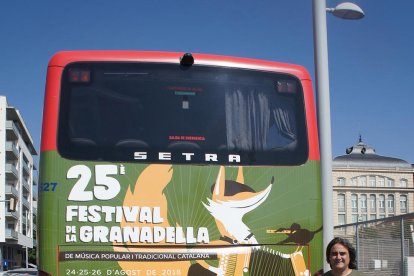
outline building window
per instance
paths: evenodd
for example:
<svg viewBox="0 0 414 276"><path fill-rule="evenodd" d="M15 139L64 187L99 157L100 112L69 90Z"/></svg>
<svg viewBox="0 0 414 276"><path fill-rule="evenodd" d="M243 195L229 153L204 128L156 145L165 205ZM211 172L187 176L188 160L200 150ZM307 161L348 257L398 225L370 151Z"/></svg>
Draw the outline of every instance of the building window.
<svg viewBox="0 0 414 276"><path fill-rule="evenodd" d="M358 215L356 214L352 214L352 223L354 223L358 222Z"/></svg>
<svg viewBox="0 0 414 276"><path fill-rule="evenodd" d="M368 186L367 185L367 178L364 176L360 176L358 180L359 186L364 187Z"/></svg>
<svg viewBox="0 0 414 276"><path fill-rule="evenodd" d="M379 209L379 210L381 213L385 213L385 196L381 194L382 195L379 195L378 203Z"/></svg>
<svg viewBox="0 0 414 276"><path fill-rule="evenodd" d="M378 180L378 186L380 187L384 187L384 178L383 177L379 177Z"/></svg>
<svg viewBox="0 0 414 276"><path fill-rule="evenodd" d="M360 204L361 212L366 213L367 211L367 196L364 194L363 193L360 197Z"/></svg>
<svg viewBox="0 0 414 276"><path fill-rule="evenodd" d="M354 178L350 181L352 181L352 186L357 186L357 178Z"/></svg>
<svg viewBox="0 0 414 276"><path fill-rule="evenodd" d="M376 218L376 214L370 214L370 220L375 220Z"/></svg>
<svg viewBox="0 0 414 276"><path fill-rule="evenodd" d="M372 195L371 193L369 203L370 212L372 213L376 213L376 197L373 193Z"/></svg>
<svg viewBox="0 0 414 276"><path fill-rule="evenodd" d="M340 186L345 186L345 178L338 178L337 181L337 185Z"/></svg>
<svg viewBox="0 0 414 276"><path fill-rule="evenodd" d="M387 202L388 212L390 213L394 213L394 196L392 195L388 195Z"/></svg>
<svg viewBox="0 0 414 276"><path fill-rule="evenodd" d="M403 213L407 213L407 196L405 195L401 195L400 198L400 212Z"/></svg>
<svg viewBox="0 0 414 276"><path fill-rule="evenodd" d="M408 181L405 179L401 179L400 182L400 187L407 187L407 185Z"/></svg>
<svg viewBox="0 0 414 276"><path fill-rule="evenodd" d="M341 212L345 212L345 194L338 194L338 211Z"/></svg>
<svg viewBox="0 0 414 276"><path fill-rule="evenodd" d="M367 214L362 214L361 216L360 214L359 221L367 221Z"/></svg>
<svg viewBox="0 0 414 276"><path fill-rule="evenodd" d="M346 224L346 218L345 214L339 214L338 217L338 225L342 225Z"/></svg>
<svg viewBox="0 0 414 276"><path fill-rule="evenodd" d="M389 178L387 180L387 187L394 187L394 180Z"/></svg>
<svg viewBox="0 0 414 276"><path fill-rule="evenodd" d="M376 179L375 176L370 176L369 179L369 186L371 187L375 187L376 183Z"/></svg>
<svg viewBox="0 0 414 276"><path fill-rule="evenodd" d="M353 213L357 213L358 211L358 202L357 198L358 199L356 194L352 194L351 197L351 201L352 211Z"/></svg>

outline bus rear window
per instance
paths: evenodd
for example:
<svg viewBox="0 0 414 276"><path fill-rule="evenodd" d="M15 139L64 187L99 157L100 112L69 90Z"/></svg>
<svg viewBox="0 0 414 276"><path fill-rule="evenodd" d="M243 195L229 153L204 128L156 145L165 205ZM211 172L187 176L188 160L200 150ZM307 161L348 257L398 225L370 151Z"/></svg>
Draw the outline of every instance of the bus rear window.
<svg viewBox="0 0 414 276"><path fill-rule="evenodd" d="M63 74L60 103L58 137L58 151L65 158L79 160L96 160L151 163L249 165L295 165L304 163L308 156L308 147L304 103L301 82L291 75L251 70L208 66L193 66L189 68L183 68L177 65L153 63L73 63L66 67Z"/></svg>

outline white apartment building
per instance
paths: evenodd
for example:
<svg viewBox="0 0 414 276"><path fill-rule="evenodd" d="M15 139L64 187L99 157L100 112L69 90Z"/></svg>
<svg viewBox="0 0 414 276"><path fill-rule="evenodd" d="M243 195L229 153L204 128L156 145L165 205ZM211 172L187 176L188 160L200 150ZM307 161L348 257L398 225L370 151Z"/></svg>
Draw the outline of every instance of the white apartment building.
<svg viewBox="0 0 414 276"><path fill-rule="evenodd" d="M400 215L414 212L414 186L413 182L414 170L412 165L405 161L397 158L387 157L376 154L375 149L370 146L365 144L360 137L358 143L346 150L347 154L334 158L332 179L333 183L333 200L334 226Z"/></svg>
<svg viewBox="0 0 414 276"><path fill-rule="evenodd" d="M28 248L33 248L36 241L37 186L37 177L34 173L36 169L33 158L37 153L34 147L32 138L18 110L14 107L8 106L6 97L0 95L0 254L1 266L0 270L6 270L18 266L25 266L26 256ZM14 208L10 204L14 202Z"/></svg>

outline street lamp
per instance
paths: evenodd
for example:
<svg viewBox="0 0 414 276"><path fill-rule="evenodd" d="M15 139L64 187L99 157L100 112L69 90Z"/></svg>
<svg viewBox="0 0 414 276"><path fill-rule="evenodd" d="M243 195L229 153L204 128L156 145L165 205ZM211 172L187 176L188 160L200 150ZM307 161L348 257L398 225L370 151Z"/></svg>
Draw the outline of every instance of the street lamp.
<svg viewBox="0 0 414 276"><path fill-rule="evenodd" d="M317 116L319 128L319 137L321 157L322 204L323 208L323 244L326 249L329 242L333 239L333 217L332 182L332 163L331 128L330 110L328 58L327 35L326 12L330 12L334 15L344 19L359 19L364 17L363 9L352 3L343 3L336 6L335 8L327 9L325 0L313 0L313 20L314 42L315 81L317 105ZM325 271L330 270L329 265L325 262Z"/></svg>
<svg viewBox="0 0 414 276"><path fill-rule="evenodd" d="M353 3L347 2L339 4L334 8L326 8L326 11L331 13L336 16L343 19L348 19L353 20L362 19L365 15L362 9L357 5Z"/></svg>

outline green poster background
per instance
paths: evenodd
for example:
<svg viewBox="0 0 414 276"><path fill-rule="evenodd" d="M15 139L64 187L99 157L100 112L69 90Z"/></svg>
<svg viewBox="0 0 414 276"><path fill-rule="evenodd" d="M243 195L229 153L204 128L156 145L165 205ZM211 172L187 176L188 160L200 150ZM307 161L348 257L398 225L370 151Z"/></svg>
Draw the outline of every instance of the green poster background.
<svg viewBox="0 0 414 276"><path fill-rule="evenodd" d="M128 189L135 193L140 193L134 189L136 181L148 164L74 161L64 160L54 151L42 153L40 168L38 237L40 268L53 274L59 271L60 275L99 275L122 270L117 261L82 261L78 260L60 261L58 253L76 251L98 251L113 252L113 243L87 243L79 241L73 242L66 242L67 225L78 228L87 225L119 226L119 223L101 221L97 223L72 221L66 222L66 209L68 205L93 205L122 206ZM306 265L313 273L321 268L323 260L322 231L314 233L308 245L300 248L293 242L282 245L277 245L289 236L283 233L269 234L266 230L291 229L292 224L310 232L318 230L322 225L320 177L319 172L319 161L309 161L303 165L288 167L243 167L244 183L257 192L265 189L274 180L270 193L265 202L244 216L243 221L250 229L259 243L268 248L287 254L301 249ZM216 180L220 166L216 165L172 165L173 172L171 180L163 191L168 203L168 214L167 218L169 225L194 228L207 227L210 241L216 241L221 238L215 219L204 206L212 196L212 186ZM125 173L114 176L121 185L121 192L112 200L95 200L84 202L68 201L68 196L77 180L66 178L68 170L75 165L85 165L91 169L92 177L84 190L92 191L94 187L94 168L96 164L112 164L125 169ZM225 179L235 181L237 177L238 167L225 167ZM152 244L139 244L145 247Z"/></svg>

